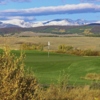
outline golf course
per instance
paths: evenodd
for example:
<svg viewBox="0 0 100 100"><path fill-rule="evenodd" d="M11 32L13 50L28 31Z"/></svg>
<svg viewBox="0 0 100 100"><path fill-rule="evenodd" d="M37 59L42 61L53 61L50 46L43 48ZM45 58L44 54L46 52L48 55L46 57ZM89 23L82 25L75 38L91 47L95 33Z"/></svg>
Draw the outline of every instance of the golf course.
<svg viewBox="0 0 100 100"><path fill-rule="evenodd" d="M57 83L60 77L63 77L63 75L67 75L68 77L68 83L74 85L72 84L79 85L91 84L94 80L87 80L83 78L87 75L85 74L91 73L95 73L99 74L100 66L99 67L100 63L100 57L98 56L79 56L66 54L62 54L50 52L48 58L48 52L32 50L25 50L27 51L23 51L25 55L24 64L25 62L25 69L28 70L28 73L31 73L35 75L35 76L38 80L40 84L46 84ZM20 51L12 51L18 55L20 54Z"/></svg>
<svg viewBox="0 0 100 100"><path fill-rule="evenodd" d="M100 100L100 43L99 45L100 38L98 37L45 37L1 37L1 42L0 59L1 71L0 69L1 81L0 86L1 100L3 100L7 95L8 100L18 100L23 100L23 98L25 98L24 100ZM48 39L50 42L50 47L48 51L48 48Z"/></svg>

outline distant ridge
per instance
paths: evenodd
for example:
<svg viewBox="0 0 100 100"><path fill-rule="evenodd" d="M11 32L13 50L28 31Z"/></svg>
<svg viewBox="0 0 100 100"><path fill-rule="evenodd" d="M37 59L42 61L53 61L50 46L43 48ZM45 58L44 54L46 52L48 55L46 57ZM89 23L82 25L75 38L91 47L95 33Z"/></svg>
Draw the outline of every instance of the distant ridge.
<svg viewBox="0 0 100 100"><path fill-rule="evenodd" d="M100 23L91 23L88 25L100 25Z"/></svg>
<svg viewBox="0 0 100 100"><path fill-rule="evenodd" d="M27 32L27 37L28 35L28 33L31 32L38 34L38 32L41 36L43 32L45 35L51 34L54 35L70 35L68 34L72 35L76 34L74 35L81 35L85 36L83 35L88 36L100 36L100 24L94 23L93 23L89 25L84 25L74 26L76 25L70 26L66 26L54 25L50 26L52 25L48 26L44 26L34 27L29 28L15 27L10 27L0 28L0 33L1 35L10 34L15 35L13 34L17 33L17 35L23 32Z"/></svg>

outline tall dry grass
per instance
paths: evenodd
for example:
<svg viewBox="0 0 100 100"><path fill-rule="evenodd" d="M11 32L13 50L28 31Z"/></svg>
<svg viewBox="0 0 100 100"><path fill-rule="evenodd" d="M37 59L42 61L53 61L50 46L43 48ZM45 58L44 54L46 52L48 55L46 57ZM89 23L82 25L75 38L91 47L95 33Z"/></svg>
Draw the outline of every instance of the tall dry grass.
<svg viewBox="0 0 100 100"><path fill-rule="evenodd" d="M10 37L0 37L0 47L2 47L5 45L3 44L11 45L9 46L13 49L19 49L20 45L20 43L30 43L37 44L41 43L42 44L47 45L48 41L50 41L50 50L57 50L59 45L63 44L71 46L82 50L86 50L88 49L100 51L100 38L98 37L40 37L36 36L30 37L24 37L10 36L12 37L8 36ZM47 50L47 47L43 48Z"/></svg>
<svg viewBox="0 0 100 100"><path fill-rule="evenodd" d="M31 76L26 76L25 74L24 65L23 61L24 57L21 53L20 57L18 57L13 54L12 55L8 47L6 47L5 46L4 51L0 56L0 100L30 100L34 97L35 93L35 89L36 90L38 86L37 83L36 78L35 78Z"/></svg>

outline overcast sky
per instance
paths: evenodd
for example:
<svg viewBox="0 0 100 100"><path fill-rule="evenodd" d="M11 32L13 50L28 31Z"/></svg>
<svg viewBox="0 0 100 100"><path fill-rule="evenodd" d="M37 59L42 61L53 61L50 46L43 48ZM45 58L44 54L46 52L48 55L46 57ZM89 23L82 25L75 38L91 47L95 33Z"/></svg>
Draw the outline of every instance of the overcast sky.
<svg viewBox="0 0 100 100"><path fill-rule="evenodd" d="M56 19L64 19L66 18L75 20L79 19L92 20L100 20L100 0L0 0L0 20L18 19L22 19L22 20L34 22L37 21L42 21Z"/></svg>

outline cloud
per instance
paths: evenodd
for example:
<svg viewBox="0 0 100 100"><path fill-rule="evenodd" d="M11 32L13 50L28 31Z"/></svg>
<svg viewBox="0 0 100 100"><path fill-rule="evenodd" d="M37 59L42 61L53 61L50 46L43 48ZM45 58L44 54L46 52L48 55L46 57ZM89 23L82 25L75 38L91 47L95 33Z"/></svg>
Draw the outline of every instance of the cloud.
<svg viewBox="0 0 100 100"><path fill-rule="evenodd" d="M26 18L30 17L30 19L34 16L39 16L48 15L63 14L73 14L88 13L95 13L100 12L100 5L93 4L91 3L83 3L79 4L73 4L69 5L57 6L41 7L37 8L23 9L18 10L16 9L6 10L0 11L0 16L2 17L7 16L7 18L10 17L14 17L18 16L22 17L26 17Z"/></svg>
<svg viewBox="0 0 100 100"><path fill-rule="evenodd" d="M8 10L0 11L0 15L4 15L5 17L5 15L10 16L33 16L31 15L35 16L46 15L59 14L63 14L67 13L68 14L83 13L93 13L100 12L100 5L97 5L88 3L84 3L82 4L75 4L69 5L57 6L43 7L37 8L23 9L18 10L14 9L12 10Z"/></svg>
<svg viewBox="0 0 100 100"><path fill-rule="evenodd" d="M100 2L100 0L81 0L81 2Z"/></svg>
<svg viewBox="0 0 100 100"><path fill-rule="evenodd" d="M7 16L9 17L4 16L0 16L0 19L1 21L6 20L18 19L23 20L27 22L35 21L37 19L35 17L31 16L23 17L25 16Z"/></svg>
<svg viewBox="0 0 100 100"><path fill-rule="evenodd" d="M7 0L0 0L0 5L3 5L7 3L9 1Z"/></svg>
<svg viewBox="0 0 100 100"><path fill-rule="evenodd" d="M0 0L0 5L3 5L8 3L9 2L31 2L33 0Z"/></svg>
<svg viewBox="0 0 100 100"><path fill-rule="evenodd" d="M11 0L9 1L18 2L30 2L32 0Z"/></svg>

